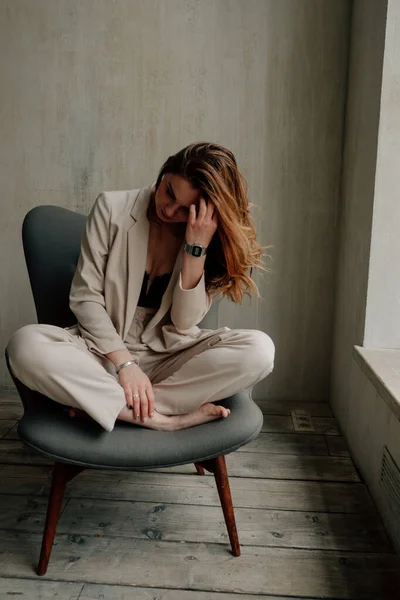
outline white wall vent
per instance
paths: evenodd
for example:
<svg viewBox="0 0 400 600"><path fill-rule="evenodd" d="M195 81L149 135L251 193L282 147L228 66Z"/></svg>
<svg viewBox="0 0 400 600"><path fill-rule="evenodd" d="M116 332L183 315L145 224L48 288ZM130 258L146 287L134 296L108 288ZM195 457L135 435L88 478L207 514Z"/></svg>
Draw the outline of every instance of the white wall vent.
<svg viewBox="0 0 400 600"><path fill-rule="evenodd" d="M385 491L388 503L394 514L400 521L400 469L394 460L387 447L385 445L382 460L381 473L380 480L380 484Z"/></svg>

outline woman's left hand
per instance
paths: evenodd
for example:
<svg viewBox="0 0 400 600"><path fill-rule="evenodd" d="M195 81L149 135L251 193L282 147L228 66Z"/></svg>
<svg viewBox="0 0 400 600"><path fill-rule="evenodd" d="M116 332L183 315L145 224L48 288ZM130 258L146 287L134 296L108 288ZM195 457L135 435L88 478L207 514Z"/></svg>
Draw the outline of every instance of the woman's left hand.
<svg viewBox="0 0 400 600"><path fill-rule="evenodd" d="M189 216L186 228L186 242L191 245L195 244L199 244L205 247L208 247L218 227L218 219L214 204L210 201L207 202L203 197L201 197L197 214L196 213L196 206L192 204L189 211Z"/></svg>

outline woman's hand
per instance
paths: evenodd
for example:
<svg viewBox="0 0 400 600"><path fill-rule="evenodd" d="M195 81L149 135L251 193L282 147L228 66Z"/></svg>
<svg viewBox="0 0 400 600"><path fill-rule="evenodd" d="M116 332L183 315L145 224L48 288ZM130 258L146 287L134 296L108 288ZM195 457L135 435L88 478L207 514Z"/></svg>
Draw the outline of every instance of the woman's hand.
<svg viewBox="0 0 400 600"><path fill-rule="evenodd" d="M139 366L135 364L123 368L119 371L118 378L120 384L123 388L125 393L126 402L129 409L133 409L133 414L135 419L145 421L148 417L152 417L154 413L154 395L152 386L150 381L146 374L141 370Z"/></svg>
<svg viewBox="0 0 400 600"><path fill-rule="evenodd" d="M195 244L199 244L207 248L218 227L218 219L214 204L210 201L207 202L203 197L201 197L198 211L196 216L196 206L192 204L189 211L189 216L186 228L186 242L191 245Z"/></svg>

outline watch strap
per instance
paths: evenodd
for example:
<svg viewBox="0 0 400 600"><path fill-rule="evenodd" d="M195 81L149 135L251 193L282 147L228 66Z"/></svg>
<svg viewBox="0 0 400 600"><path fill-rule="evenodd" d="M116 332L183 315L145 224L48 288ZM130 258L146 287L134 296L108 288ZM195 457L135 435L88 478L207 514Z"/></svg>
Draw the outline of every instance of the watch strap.
<svg viewBox="0 0 400 600"><path fill-rule="evenodd" d="M203 247L202 245L198 244L194 244L192 245L185 242L184 249L184 251L188 252L191 255L196 257L200 257L205 256L207 251L207 247Z"/></svg>

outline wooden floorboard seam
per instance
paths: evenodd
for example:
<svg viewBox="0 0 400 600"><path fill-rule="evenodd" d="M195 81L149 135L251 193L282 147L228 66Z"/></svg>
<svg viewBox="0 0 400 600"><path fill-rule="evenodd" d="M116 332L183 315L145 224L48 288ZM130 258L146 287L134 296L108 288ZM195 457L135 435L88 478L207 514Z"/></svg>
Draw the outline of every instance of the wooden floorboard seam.
<svg viewBox="0 0 400 600"><path fill-rule="evenodd" d="M255 546L251 543L244 542L239 538L241 547L254 548L267 548L281 550L287 550L288 548L304 552L313 552L317 551L321 554L341 553L347 555L355 555L358 559L364 555L365 557L378 556L397 557L395 550L390 551L388 550L383 551L375 550L373 553L371 550L353 549L348 548L341 550L329 548L318 548L314 547L310 548L304 546L292 545L288 546L276 544L265 546L266 545ZM106 538L110 540L120 540L125 539L147 541L151 543L157 541L157 538L145 540L146 538L133 537L126 538L123 534L119 535L107 533L103 535L92 533L84 533L80 534L74 533L68 533L61 531L57 534L67 536L72 539L75 538ZM213 541L193 541L181 540L180 544L205 544L209 547L225 547L230 554L229 540L219 542ZM18 534L30 534L35 533L39 534L28 529L18 528ZM16 529L1 528L0 532L5 534L9 533L14 534ZM174 545L178 542L174 540L170 540L162 538L163 543ZM0 576L0 582L2 577Z"/></svg>
<svg viewBox="0 0 400 600"><path fill-rule="evenodd" d="M306 514L313 513L331 515L359 515L360 511L330 511L319 509L312 509L306 510L302 509L276 508L268 509L264 507L238 507L233 503L235 508L247 508L248 510L261 511L272 510L276 512L282 512ZM98 502L111 500L109 498L94 498L93 496L76 495L72 496L65 496L69 500L92 500L96 499ZM133 503L137 502L146 503L150 505L155 504L160 504L160 502L156 502L152 500L137 500L133 497L130 499L118 499L118 502L125 503ZM205 507L214 507L218 506L217 504L213 505L196 503L184 502L182 506ZM26 493L17 494L18 492L0 492L0 496L14 496L27 497ZM45 493L39 494L32 494L32 500L38 497L43 498L48 498L49 490ZM162 504L168 506L175 506L181 504L176 502L171 502L162 500ZM369 514L367 511L365 515Z"/></svg>
<svg viewBox="0 0 400 600"><path fill-rule="evenodd" d="M183 588L170 587L162 588L142 585L140 586L128 586L125 584L100 584L96 582L86 582L82 583L77 581L75 584L82 586L78 596L73 600L80 600L82 594L85 590L85 587L105 588L106 587L132 591L139 590L147 590L156 593L167 591L175 592L179 594L187 592L198 595L199 594L206 600L206 595L210 592L204 591L194 591L190 588ZM341 600L336 597L324 596L322 599L321 596L311 596L303 597L264 593L235 592L234 595L238 600L242 597L251 598L257 598L279 600ZM73 583L69 580L60 579L56 580L48 580L30 577L20 577L12 575L2 578L6 580L20 580L34 583L41 582L50 584L54 583L67 584ZM211 592L213 595L218 596L218 600L223 600L228 597L233 597L231 592ZM159 596L151 598L147 600L159 600ZM103 599L103 595L97 597Z"/></svg>
<svg viewBox="0 0 400 600"><path fill-rule="evenodd" d="M75 480L67 487L47 578L34 576L35 563L39 556L52 463L24 450L14 430L23 410L17 393L0 395L0 454L1 477L7 490L0 493L3 518L0 522L0 537L4 542L0 580L22 581L52 585L71 584L75 588L67 600L115 600L121 591L125 600L136 599L135 590L139 590L140 599L177 600L226 600L258 598L277 600L370 600L392 600L398 597L398 558L392 546L385 541L377 513L360 472L351 457L328 403L316 401L267 400L257 401L271 430L262 432L253 445L227 456L228 471L240 535L242 529L242 557L232 557L223 522L223 516L215 500L212 474L199 479L193 466L136 471L137 477L128 470L89 469ZM317 431L299 432L291 429L291 410L297 407L308 411ZM153 519L151 507L163 504L166 512ZM36 600L35 591L27 587L27 600ZM151 537L151 528L160 529L162 537ZM98 595L102 588L108 588L105 596ZM168 501L160 500L165 492Z"/></svg>

